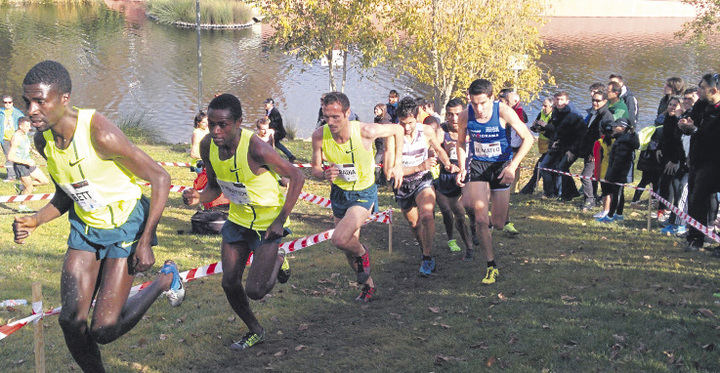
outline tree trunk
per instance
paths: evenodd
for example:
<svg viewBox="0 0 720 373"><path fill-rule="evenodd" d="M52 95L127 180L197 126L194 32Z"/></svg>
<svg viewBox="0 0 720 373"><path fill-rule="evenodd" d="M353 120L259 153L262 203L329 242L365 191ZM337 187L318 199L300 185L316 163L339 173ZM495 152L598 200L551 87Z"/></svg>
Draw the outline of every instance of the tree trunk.
<svg viewBox="0 0 720 373"><path fill-rule="evenodd" d="M347 67L347 51L345 50L341 53L343 53L343 71L341 87L341 92L345 93L344 92L345 87L346 83Z"/></svg>
<svg viewBox="0 0 720 373"><path fill-rule="evenodd" d="M331 50L327 57L329 61L329 81L330 91L336 91L336 89L334 77L334 71L332 63L332 52Z"/></svg>

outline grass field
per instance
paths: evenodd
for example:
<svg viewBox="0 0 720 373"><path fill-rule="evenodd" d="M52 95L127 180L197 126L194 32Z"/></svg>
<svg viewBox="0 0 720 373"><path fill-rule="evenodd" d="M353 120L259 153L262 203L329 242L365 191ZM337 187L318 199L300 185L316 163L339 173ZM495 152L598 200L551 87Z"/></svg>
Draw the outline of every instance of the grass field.
<svg viewBox="0 0 720 373"><path fill-rule="evenodd" d="M657 230L646 232L644 211L627 209L625 222L601 225L572 204L541 200L537 196L512 196L511 217L522 234L512 239L496 233L494 243L501 276L494 286L481 286L485 264L480 253L472 263L461 262L459 254L450 254L439 213L436 217L437 274L429 278L418 278L419 249L398 209L395 213L393 254L387 252L387 226L374 223L363 228L362 240L373 250L373 275L379 289L374 303L360 304L352 301L359 292L343 255L326 242L297 252L291 258L293 276L287 284L278 284L269 296L251 305L267 331L268 341L240 354L226 348L247 330L228 305L220 287L220 275L188 283L187 298L180 308L172 308L161 298L131 332L101 349L107 369L114 372L229 371L406 371L411 372L492 370L562 372L609 371L720 371L720 306L711 295L720 285L720 261L703 253L685 253L679 240L661 236ZM0 206L0 299L30 297L30 282L41 281L47 306L59 306L59 279L68 227L64 217L38 229L25 245L13 245L10 225L15 214L10 204ZM191 210L183 205L179 194L173 193L158 230L160 245L155 248L156 270L164 259L172 258L184 269L219 261L219 237L189 235ZM0 342L0 371L25 372L33 369L32 330L28 326ZM44 321L48 371L78 371L68 352L55 316ZM331 228L331 211L300 201L291 218L295 238ZM142 147L157 161L188 161L185 145ZM30 314L29 306L0 310L0 324ZM175 185L190 185L194 174L183 168L169 168ZM309 143L297 141L288 144L301 161L309 160ZM330 194L328 185L309 179L304 190L323 196ZM389 190L381 189L380 208L394 207ZM11 184L0 184L0 196L15 193ZM28 203L36 209L45 201Z"/></svg>

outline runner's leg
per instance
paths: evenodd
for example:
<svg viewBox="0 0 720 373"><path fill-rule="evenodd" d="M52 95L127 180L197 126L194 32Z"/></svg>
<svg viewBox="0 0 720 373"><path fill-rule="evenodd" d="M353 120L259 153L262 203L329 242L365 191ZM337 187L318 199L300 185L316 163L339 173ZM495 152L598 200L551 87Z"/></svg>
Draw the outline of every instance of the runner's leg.
<svg viewBox="0 0 720 373"><path fill-rule="evenodd" d="M465 223L465 218L466 210L462 205L461 196L452 198L448 198L449 204L450 207L454 216L455 226L461 237L466 246L466 250L472 250L473 246L471 244L468 229Z"/></svg>
<svg viewBox="0 0 720 373"><path fill-rule="evenodd" d="M489 228L488 205L490 192L488 182L468 182L463 188L463 200L466 208L472 210L474 214L474 219L475 227L481 246L484 251L487 262L494 260L494 255L492 247L492 237Z"/></svg>
<svg viewBox="0 0 720 373"><path fill-rule="evenodd" d="M434 189L430 187L421 190L416 196L418 227L418 234L420 243L423 251L423 255L427 256L431 256L434 241L435 229L434 213L435 199Z"/></svg>
<svg viewBox="0 0 720 373"><path fill-rule="evenodd" d="M89 312L100 268L100 261L95 259L95 253L78 250L68 249L64 261L61 278L61 293L62 309L59 316L59 322L68 348L72 356L83 371L94 372L104 372L100 352L97 344L90 334L87 322Z"/></svg>
<svg viewBox="0 0 720 373"><path fill-rule="evenodd" d="M132 297L128 298L134 276L130 274L127 258L105 258L103 262L100 277L100 281L90 332L95 341L101 344L106 344L112 342L132 329L138 322L162 292L169 289L173 278L173 274L159 274L155 281Z"/></svg>
<svg viewBox="0 0 720 373"><path fill-rule="evenodd" d="M246 243L227 243L224 239L221 245L221 252L223 272L222 282L222 286L229 303L235 312L243 321L248 327L251 332L259 334L264 331L250 308L248 298L242 285L242 277L249 254L249 250Z"/></svg>
<svg viewBox="0 0 720 373"><path fill-rule="evenodd" d="M490 194L491 202L491 220L492 226L498 229L502 229L502 227L506 224L509 208L510 190L509 189L505 190L496 190L498 191L491 190Z"/></svg>
<svg viewBox="0 0 720 373"><path fill-rule="evenodd" d="M436 192L436 198L437 204L441 212L446 233L449 241L453 239L453 224L456 223L453 215L454 213L451 206L451 199L442 194L443 193Z"/></svg>
<svg viewBox="0 0 720 373"><path fill-rule="evenodd" d="M283 262L283 256L278 255L278 244L274 242L266 242L261 245L254 251L252 264L249 269L246 281L246 292L249 298L255 300L261 299L272 290L276 282L279 270Z"/></svg>
<svg viewBox="0 0 720 373"><path fill-rule="evenodd" d="M343 218L334 217L335 229L332 236L331 241L338 249L343 250L353 271L357 271L355 257L364 255L365 249L359 240L360 230L365 221L370 216L370 211L361 206L351 206L346 212ZM375 287L371 276L366 282L370 287Z"/></svg>

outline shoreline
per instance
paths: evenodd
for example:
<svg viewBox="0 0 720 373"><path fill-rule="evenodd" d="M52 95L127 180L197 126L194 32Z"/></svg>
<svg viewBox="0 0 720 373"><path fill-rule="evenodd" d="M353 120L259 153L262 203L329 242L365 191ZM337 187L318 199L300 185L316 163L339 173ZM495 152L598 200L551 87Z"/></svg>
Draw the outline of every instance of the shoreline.
<svg viewBox="0 0 720 373"><path fill-rule="evenodd" d="M584 18L588 17L599 18L694 18L697 13L694 7L679 0L610 0L596 1L574 0L553 0L552 2L548 1L548 9L543 16L548 17L579 18Z"/></svg>

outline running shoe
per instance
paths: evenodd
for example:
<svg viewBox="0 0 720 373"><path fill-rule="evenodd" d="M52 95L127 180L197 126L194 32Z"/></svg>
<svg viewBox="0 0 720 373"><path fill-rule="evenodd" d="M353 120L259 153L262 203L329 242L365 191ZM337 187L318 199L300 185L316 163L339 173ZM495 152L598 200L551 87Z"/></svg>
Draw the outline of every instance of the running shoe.
<svg viewBox="0 0 720 373"><path fill-rule="evenodd" d="M669 224L667 225L661 229L661 233L664 235L671 235L675 234L676 229L677 229L675 225L673 224Z"/></svg>
<svg viewBox="0 0 720 373"><path fill-rule="evenodd" d="M713 297L720 298L720 292L716 292L718 293L715 293L714 292Z"/></svg>
<svg viewBox="0 0 720 373"><path fill-rule="evenodd" d="M371 301L374 299L372 299L376 291L376 287L370 287L369 285L365 284L362 289L361 294L354 300L364 302L366 303Z"/></svg>
<svg viewBox="0 0 720 373"><path fill-rule="evenodd" d="M171 285L169 290L163 292L162 294L166 296L171 306L176 307L180 305L183 301L185 296L185 289L176 264L172 261L168 260L161 269L160 273L165 274L172 274L173 277Z"/></svg>
<svg viewBox="0 0 720 373"><path fill-rule="evenodd" d="M17 193L17 194L21 194L25 189L25 188L24 184L20 183L16 183L14 186Z"/></svg>
<svg viewBox="0 0 720 373"><path fill-rule="evenodd" d="M603 210L593 215L594 218L601 218L607 216L608 212L608 211Z"/></svg>
<svg viewBox="0 0 720 373"><path fill-rule="evenodd" d="M255 333L251 331L244 335L241 340L230 345L230 349L235 350L244 350L249 348L264 341L265 333L265 329L259 334Z"/></svg>
<svg viewBox="0 0 720 373"><path fill-rule="evenodd" d="M278 272L277 279L278 283L285 283L289 280L291 273L289 263L286 256L284 254L283 257L283 262Z"/></svg>
<svg viewBox="0 0 720 373"><path fill-rule="evenodd" d="M421 265L419 269L420 275L426 277L431 275L431 273L436 271L436 266L435 259L433 258L428 259L430 260L422 260Z"/></svg>
<svg viewBox="0 0 720 373"><path fill-rule="evenodd" d="M461 249L459 245L457 244L456 239L453 239L448 241L448 246L451 252L457 252L461 251Z"/></svg>
<svg viewBox="0 0 720 373"><path fill-rule="evenodd" d="M509 222L503 227L503 231L506 235L511 236L515 236L519 234L520 232L515 228L513 223L512 222Z"/></svg>
<svg viewBox="0 0 720 373"><path fill-rule="evenodd" d="M498 275L499 275L499 271L494 267L487 267L486 274L485 278L482 279L481 283L486 285L493 284L495 283Z"/></svg>
<svg viewBox="0 0 720 373"><path fill-rule="evenodd" d="M365 252L362 256L355 257L356 268L357 272L357 282L360 284L364 284L370 277L370 263L369 250L363 245Z"/></svg>
<svg viewBox="0 0 720 373"><path fill-rule="evenodd" d="M605 223L609 223L614 221L613 218L606 215L605 216L599 217L595 219L598 222Z"/></svg>
<svg viewBox="0 0 720 373"><path fill-rule="evenodd" d="M16 211L22 213L30 213L35 212L34 210L30 208L23 204L21 204L17 207Z"/></svg>
<svg viewBox="0 0 720 373"><path fill-rule="evenodd" d="M466 250L464 257L461 260L466 262L473 261L473 250Z"/></svg>
<svg viewBox="0 0 720 373"><path fill-rule="evenodd" d="M624 216L623 215L615 214L613 218L614 221L622 221L624 220Z"/></svg>
<svg viewBox="0 0 720 373"><path fill-rule="evenodd" d="M676 225L676 230L675 228L674 234L679 237L685 237L687 234L687 229L685 225Z"/></svg>

